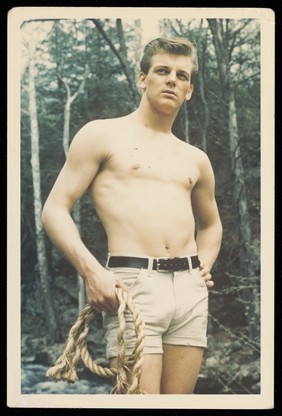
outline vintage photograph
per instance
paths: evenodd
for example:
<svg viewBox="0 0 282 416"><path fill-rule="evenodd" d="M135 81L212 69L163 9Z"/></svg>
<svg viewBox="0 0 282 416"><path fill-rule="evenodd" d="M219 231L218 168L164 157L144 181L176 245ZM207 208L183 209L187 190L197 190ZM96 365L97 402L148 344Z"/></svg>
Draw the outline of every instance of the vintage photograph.
<svg viewBox="0 0 282 416"><path fill-rule="evenodd" d="M176 407L206 408L229 407L227 399L239 396L243 408L255 403L272 403L273 367L263 363L265 348L273 347L273 283L271 186L264 191L265 175L273 181L270 163L273 149L273 98L271 89L274 63L264 58L265 38L270 35L269 51L272 58L273 34L266 23L275 18L271 10L247 9L169 9L113 9L77 8L77 14L67 8L39 8L11 10L9 19L16 29L13 40L10 30L10 95L17 103L10 111L11 134L8 138L11 159L18 163L19 172L9 200L15 197L19 204L12 204L20 227L13 232L14 221L10 218L10 241L18 242L18 262L10 256L10 293L16 293L19 301L18 321L10 331L10 338L16 339L20 360L13 364L19 377L16 393L9 394L14 406L39 407L42 397L42 407L104 407L116 407L131 407L125 401L133 394L136 408L152 401L152 407L166 406L171 395L180 395ZM262 254L262 246L269 254L266 266ZM267 302L270 317L265 317L264 306ZM270 134L265 148L266 124ZM266 208L271 210L266 222Z"/></svg>

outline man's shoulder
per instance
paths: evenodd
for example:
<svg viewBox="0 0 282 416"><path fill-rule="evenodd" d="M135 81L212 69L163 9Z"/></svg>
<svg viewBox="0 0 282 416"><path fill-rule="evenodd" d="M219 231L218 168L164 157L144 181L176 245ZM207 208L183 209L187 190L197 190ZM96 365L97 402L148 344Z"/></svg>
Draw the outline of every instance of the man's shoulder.
<svg viewBox="0 0 282 416"><path fill-rule="evenodd" d="M127 115L123 117L103 119L98 119L90 121L83 126L79 132L81 135L85 135L94 139L108 139L110 140L116 138L116 134L119 129L126 124Z"/></svg>
<svg viewBox="0 0 282 416"><path fill-rule="evenodd" d="M84 133L82 134L93 133L99 133L106 132L110 127L110 126L114 124L114 120L116 119L96 119L88 122L82 126L78 133Z"/></svg>
<svg viewBox="0 0 282 416"><path fill-rule="evenodd" d="M202 150L196 146L186 142L182 141L179 140L179 143L181 147L182 145L182 149L187 155L188 156L193 156L193 158L195 158L200 162L204 162L208 160L208 157L206 153Z"/></svg>
<svg viewBox="0 0 282 416"><path fill-rule="evenodd" d="M116 136L117 127L120 123L119 119L97 119L88 122L81 127L77 132L74 137L72 141L72 147L77 146L90 149L104 148L108 146L112 142Z"/></svg>

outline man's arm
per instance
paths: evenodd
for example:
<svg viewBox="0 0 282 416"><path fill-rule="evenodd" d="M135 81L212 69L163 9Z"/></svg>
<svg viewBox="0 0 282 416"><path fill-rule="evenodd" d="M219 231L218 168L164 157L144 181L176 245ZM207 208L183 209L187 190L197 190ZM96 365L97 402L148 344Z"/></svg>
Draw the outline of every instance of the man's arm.
<svg viewBox="0 0 282 416"><path fill-rule="evenodd" d="M214 193L214 189L215 185L214 180L214 174L209 159L205 154L201 152L200 163L200 171L199 178L192 192L192 202L193 210L197 226L197 233L196 240L198 253L202 266L201 274L205 277L206 280L211 278L210 272L219 252L222 238L222 226L218 211ZM209 282L208 287L213 286L213 282Z"/></svg>
<svg viewBox="0 0 282 416"><path fill-rule="evenodd" d="M100 139L98 131L96 126L96 122L92 122L83 127L77 134L71 144L66 162L61 171L54 185L44 206L42 214L42 220L43 226L52 241L67 258L81 276L85 279L87 296L88 300L97 311L103 311L113 312L117 310L118 305L115 293L115 287L118 286L126 290L126 286L121 282L111 273L103 268L84 244L81 239L77 228L71 216L71 212L75 203L85 192L97 174L100 166L106 155L104 147L104 141Z"/></svg>

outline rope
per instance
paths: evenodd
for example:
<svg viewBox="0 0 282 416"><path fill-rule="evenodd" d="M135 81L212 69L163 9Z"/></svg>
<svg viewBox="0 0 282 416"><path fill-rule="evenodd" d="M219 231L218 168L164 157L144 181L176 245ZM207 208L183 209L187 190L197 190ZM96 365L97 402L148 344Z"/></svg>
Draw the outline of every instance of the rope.
<svg viewBox="0 0 282 416"><path fill-rule="evenodd" d="M54 365L48 369L46 376L56 381L62 380L70 382L74 382L78 380L76 369L80 358L86 367L95 374L104 377L116 377L116 384L112 392L114 394L142 394L140 387L141 372L143 360L144 334L144 324L137 309L134 304L131 296L120 288L116 288L116 294L119 301L118 317L119 323L119 327L117 339L119 347L117 362L117 368L107 368L99 366L90 356L87 346L87 337L89 330L89 325L96 313L88 302L82 310L76 322L71 329L68 336L63 354L58 359ZM134 350L131 356L127 360L125 356L125 345L124 341L125 321L124 312L127 307L133 316L134 327L136 335L136 341Z"/></svg>

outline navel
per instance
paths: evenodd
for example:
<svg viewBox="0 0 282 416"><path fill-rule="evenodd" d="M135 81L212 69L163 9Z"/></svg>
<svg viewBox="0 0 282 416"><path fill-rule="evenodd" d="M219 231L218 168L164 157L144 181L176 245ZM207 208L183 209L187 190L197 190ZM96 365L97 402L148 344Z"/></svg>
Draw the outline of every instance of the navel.
<svg viewBox="0 0 282 416"><path fill-rule="evenodd" d="M188 182L191 187L193 185L193 181L191 177L188 177Z"/></svg>
<svg viewBox="0 0 282 416"><path fill-rule="evenodd" d="M135 164L131 166L131 170L136 170L140 169L140 165L139 164Z"/></svg>

